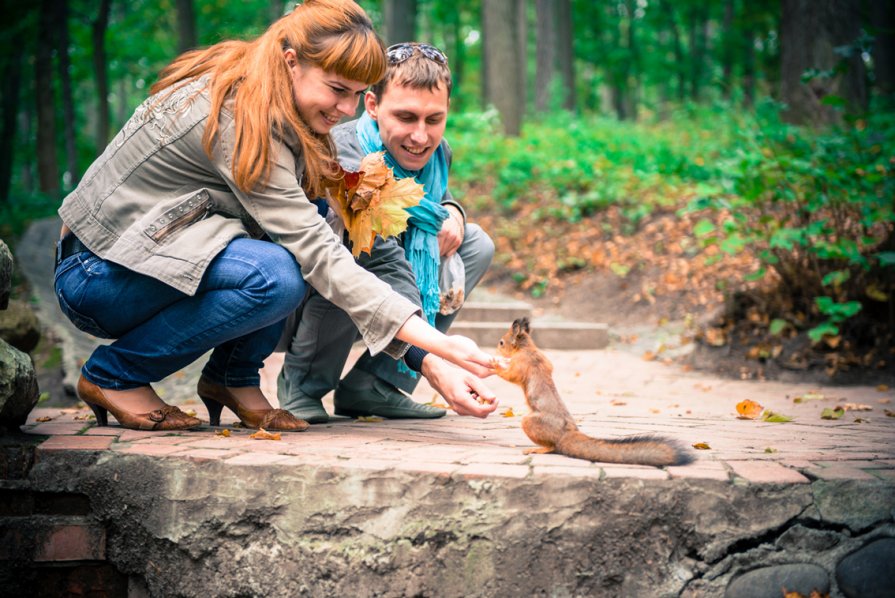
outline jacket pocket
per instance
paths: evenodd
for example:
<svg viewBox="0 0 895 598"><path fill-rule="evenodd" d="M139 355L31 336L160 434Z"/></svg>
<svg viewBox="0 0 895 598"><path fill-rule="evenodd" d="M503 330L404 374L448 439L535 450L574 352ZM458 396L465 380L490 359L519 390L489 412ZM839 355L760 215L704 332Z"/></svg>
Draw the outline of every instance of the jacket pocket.
<svg viewBox="0 0 895 598"><path fill-rule="evenodd" d="M161 216L144 229L144 233L157 243L161 243L169 236L186 227L207 217L211 212L214 206L214 202L210 197L208 191L202 190L193 196L168 210Z"/></svg>

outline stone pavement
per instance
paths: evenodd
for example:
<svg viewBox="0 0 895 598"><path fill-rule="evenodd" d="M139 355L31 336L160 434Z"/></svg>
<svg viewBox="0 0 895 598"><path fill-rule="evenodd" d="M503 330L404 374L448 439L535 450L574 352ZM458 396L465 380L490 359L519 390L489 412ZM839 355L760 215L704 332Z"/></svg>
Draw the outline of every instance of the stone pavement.
<svg viewBox="0 0 895 598"><path fill-rule="evenodd" d="M497 412L485 420L450 415L435 421L359 421L342 418L273 440L256 440L225 410L224 426L179 433L159 433L95 427L91 411L81 408L37 408L22 429L34 463L15 474L8 447L4 491L88 495L91 509L80 544L35 540L34 554L63 556L48 561L109 562L125 579L131 595L255 595L466 596L543 595L568 596L771 596L786 588L808 594L815 588L835 596L891 596L895 583L895 402L895 390L883 386L832 387L721 379L640 357L618 345L599 351L548 351L557 386L583 432L604 438L646 433L674 438L686 446L705 443L692 465L664 469L585 462L556 455L524 455L531 444L519 428L525 408L521 389L493 377L488 381L501 401ZM195 394L195 370L177 373L162 384L167 399L208 419ZM746 398L793 419L784 423L737 419L735 405ZM273 399L279 356L273 355L265 368L264 390ZM821 419L822 410L848 404L865 410L849 410L838 420ZM0 531L28 548L30 540L22 540L0 510ZM420 403L438 400L424 380L413 395Z"/></svg>

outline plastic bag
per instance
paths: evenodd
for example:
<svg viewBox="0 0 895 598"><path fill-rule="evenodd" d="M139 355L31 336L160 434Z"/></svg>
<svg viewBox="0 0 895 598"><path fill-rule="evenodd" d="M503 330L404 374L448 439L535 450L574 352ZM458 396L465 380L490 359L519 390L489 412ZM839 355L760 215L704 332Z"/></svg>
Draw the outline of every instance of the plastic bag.
<svg viewBox="0 0 895 598"><path fill-rule="evenodd" d="M465 282L465 267L459 254L455 253L451 256L441 260L439 277L440 303L439 314L448 315L458 310L464 304Z"/></svg>

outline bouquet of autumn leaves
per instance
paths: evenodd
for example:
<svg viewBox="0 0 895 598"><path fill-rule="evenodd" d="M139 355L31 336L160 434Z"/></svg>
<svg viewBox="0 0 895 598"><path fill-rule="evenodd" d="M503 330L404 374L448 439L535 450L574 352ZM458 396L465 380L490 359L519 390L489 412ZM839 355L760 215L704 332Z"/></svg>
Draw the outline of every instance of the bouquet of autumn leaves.
<svg viewBox="0 0 895 598"><path fill-rule="evenodd" d="M325 186L327 203L340 217L348 233L354 257L358 257L364 250L369 254L376 236L386 237L399 235L406 230L409 214L406 209L418 205L424 196L424 187L410 177L396 180L392 169L384 163L384 151L366 155L360 164L358 173L340 169L343 175L341 179L328 181Z"/></svg>

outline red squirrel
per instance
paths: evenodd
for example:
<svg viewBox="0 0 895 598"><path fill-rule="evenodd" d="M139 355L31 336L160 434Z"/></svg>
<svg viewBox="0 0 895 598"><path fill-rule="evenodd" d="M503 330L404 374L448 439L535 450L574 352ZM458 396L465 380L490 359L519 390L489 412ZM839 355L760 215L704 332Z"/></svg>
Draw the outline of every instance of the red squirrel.
<svg viewBox="0 0 895 598"><path fill-rule="evenodd" d="M612 440L593 438L579 431L571 415L560 397L552 378L553 365L531 340L528 318L514 320L510 329L499 341L497 351L504 359L496 358L494 362L495 371L498 376L522 387L531 413L522 418L522 428L525 434L540 447L529 449L525 453L558 453L570 457L600 462L659 466L680 465L691 463L694 458L676 442L659 436L641 435Z"/></svg>

